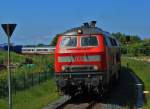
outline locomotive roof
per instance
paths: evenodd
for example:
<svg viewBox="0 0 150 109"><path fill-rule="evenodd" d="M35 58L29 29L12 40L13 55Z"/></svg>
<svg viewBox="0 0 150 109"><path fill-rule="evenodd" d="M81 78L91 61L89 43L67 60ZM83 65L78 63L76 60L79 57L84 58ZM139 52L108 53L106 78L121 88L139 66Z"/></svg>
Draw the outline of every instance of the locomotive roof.
<svg viewBox="0 0 150 109"><path fill-rule="evenodd" d="M64 36L67 35L77 35L78 34L78 30L81 30L82 32L82 34L105 34L105 36L110 36L110 33L102 30L102 29L95 26L96 22L95 20L93 24L93 21L91 21L91 24L87 23L83 23L85 24L83 25L82 26L70 29L60 34Z"/></svg>
<svg viewBox="0 0 150 109"><path fill-rule="evenodd" d="M82 27L78 27L70 29L61 34L62 35L77 35L77 31L80 30L82 31L82 34L102 34L103 32L103 30L99 28L95 27L88 27L80 26Z"/></svg>

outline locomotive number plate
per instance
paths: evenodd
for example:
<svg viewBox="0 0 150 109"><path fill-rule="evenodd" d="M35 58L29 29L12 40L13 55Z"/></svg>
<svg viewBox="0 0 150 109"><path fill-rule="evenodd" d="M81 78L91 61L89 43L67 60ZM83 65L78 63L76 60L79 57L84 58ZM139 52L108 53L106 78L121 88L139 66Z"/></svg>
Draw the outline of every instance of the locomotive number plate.
<svg viewBox="0 0 150 109"><path fill-rule="evenodd" d="M80 61L84 61L84 60L83 56L75 56L75 61L80 62Z"/></svg>

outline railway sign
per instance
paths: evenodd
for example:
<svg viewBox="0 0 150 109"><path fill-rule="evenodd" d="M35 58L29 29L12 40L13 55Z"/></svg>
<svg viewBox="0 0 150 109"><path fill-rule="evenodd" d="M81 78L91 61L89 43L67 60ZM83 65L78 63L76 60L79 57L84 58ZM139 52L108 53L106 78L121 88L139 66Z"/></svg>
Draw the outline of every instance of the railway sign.
<svg viewBox="0 0 150 109"><path fill-rule="evenodd" d="M2 27L8 37L11 37L12 34L15 29L15 28L17 24L1 24Z"/></svg>
<svg viewBox="0 0 150 109"><path fill-rule="evenodd" d="M14 31L17 24L1 24L2 27L4 31L8 37L8 63L7 67L8 73L8 88L9 92L8 90L9 99L8 103L9 107L9 109L12 109L12 97L11 84L11 76L10 63L10 39L12 35L13 31Z"/></svg>

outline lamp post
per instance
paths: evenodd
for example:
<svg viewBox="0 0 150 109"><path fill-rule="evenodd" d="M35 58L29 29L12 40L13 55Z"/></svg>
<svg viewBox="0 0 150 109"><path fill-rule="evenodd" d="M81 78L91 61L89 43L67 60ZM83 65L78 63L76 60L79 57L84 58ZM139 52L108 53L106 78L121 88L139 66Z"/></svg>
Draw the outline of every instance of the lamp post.
<svg viewBox="0 0 150 109"><path fill-rule="evenodd" d="M8 75L8 84L9 94L8 92L9 96L9 104L8 102L9 106L9 109L12 109L12 98L11 85L11 76L10 63L10 39L13 32L17 24L1 24L2 27L6 34L8 38L8 59L7 59L8 61L7 65Z"/></svg>

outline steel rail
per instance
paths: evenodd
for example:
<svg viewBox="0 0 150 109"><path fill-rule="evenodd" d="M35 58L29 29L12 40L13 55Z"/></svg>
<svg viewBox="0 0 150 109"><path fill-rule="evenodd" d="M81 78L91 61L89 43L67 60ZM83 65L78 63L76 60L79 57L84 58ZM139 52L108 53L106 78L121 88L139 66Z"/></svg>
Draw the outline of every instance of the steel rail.
<svg viewBox="0 0 150 109"><path fill-rule="evenodd" d="M43 108L44 109L62 109L64 106L65 105L72 99L70 96L64 96L57 101L48 105L47 107Z"/></svg>

